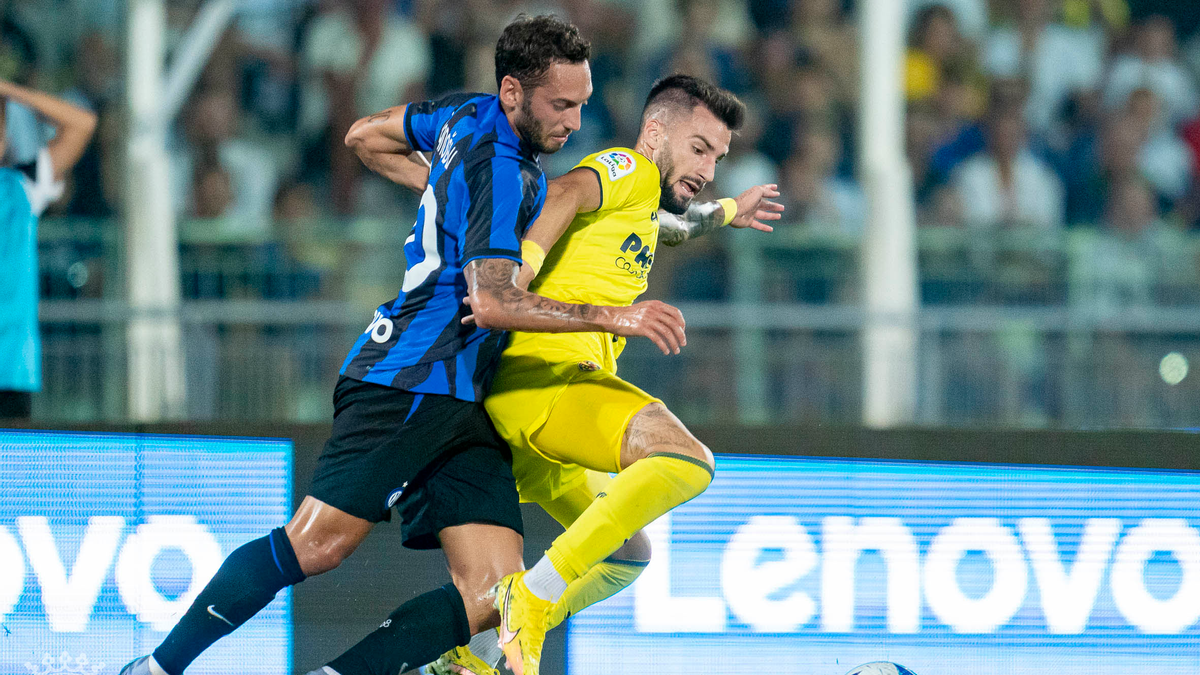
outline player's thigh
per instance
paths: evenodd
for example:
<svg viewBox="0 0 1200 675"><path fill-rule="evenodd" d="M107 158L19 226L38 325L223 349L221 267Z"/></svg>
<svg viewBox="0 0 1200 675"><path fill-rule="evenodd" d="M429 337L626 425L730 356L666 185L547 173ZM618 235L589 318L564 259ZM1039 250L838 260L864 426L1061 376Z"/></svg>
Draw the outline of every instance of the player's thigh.
<svg viewBox="0 0 1200 675"><path fill-rule="evenodd" d="M441 548L441 533L447 529L466 524L479 523L507 528L519 535L524 534L518 496L511 469L506 456L507 449L491 445L478 445L458 452L434 468L429 476L406 489L396 505L403 520L401 528L403 543L406 547L417 549Z"/></svg>
<svg viewBox="0 0 1200 675"><path fill-rule="evenodd" d="M620 462L625 431L630 422L642 409L658 400L635 386L606 371L598 371L570 382L556 399L544 424L529 437L538 452L551 459L567 464L575 464L594 471L612 473L618 472L622 466Z"/></svg>
<svg viewBox="0 0 1200 675"><path fill-rule="evenodd" d="M681 421L660 402L656 401L645 406L634 415L626 426L620 452L620 465L626 468L635 462L652 455L663 454L682 456L706 464L711 470L716 465L711 451L692 434Z"/></svg>
<svg viewBox="0 0 1200 675"><path fill-rule="evenodd" d="M308 494L319 502L371 523L389 520L391 508L399 494L430 465L457 448L460 436L472 434L476 427L487 422L477 405L443 396L423 396L385 386L342 378L334 391L335 413L332 432L317 463Z"/></svg>

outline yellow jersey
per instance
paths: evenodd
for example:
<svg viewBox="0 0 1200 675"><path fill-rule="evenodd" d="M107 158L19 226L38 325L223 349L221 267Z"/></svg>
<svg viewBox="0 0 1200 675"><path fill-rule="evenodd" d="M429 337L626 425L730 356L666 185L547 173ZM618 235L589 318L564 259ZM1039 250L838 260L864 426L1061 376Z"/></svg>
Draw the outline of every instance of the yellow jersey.
<svg viewBox="0 0 1200 675"><path fill-rule="evenodd" d="M566 302L618 306L629 306L645 291L657 244L659 225L657 215L661 193L660 172L651 160L631 149L617 147L586 156L576 167L590 169L597 174L601 189L601 204L595 211L577 215L561 238L548 253L540 273L531 283L530 290L542 296ZM502 359L534 353L549 360L591 361L612 372L616 372L616 360L625 345L625 338L606 333L569 333L555 334L513 332Z"/></svg>

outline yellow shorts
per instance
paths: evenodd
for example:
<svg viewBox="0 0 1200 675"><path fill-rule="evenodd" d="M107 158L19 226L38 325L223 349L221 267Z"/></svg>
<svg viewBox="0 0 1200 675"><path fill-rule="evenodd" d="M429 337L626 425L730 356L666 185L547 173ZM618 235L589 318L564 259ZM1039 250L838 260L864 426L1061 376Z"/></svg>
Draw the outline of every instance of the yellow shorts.
<svg viewBox="0 0 1200 675"><path fill-rule="evenodd" d="M629 421L644 407L659 400L591 361L558 353L538 355L505 355L484 405L495 426L513 450L513 470L522 501L543 503L553 500L585 483L587 470L605 473L619 472L622 441Z"/></svg>

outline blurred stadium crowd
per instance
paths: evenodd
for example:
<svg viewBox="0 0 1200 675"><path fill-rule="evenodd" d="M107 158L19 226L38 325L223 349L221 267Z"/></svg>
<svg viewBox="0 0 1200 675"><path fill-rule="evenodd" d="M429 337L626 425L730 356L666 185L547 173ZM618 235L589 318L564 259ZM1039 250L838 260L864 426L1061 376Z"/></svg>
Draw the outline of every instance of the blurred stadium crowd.
<svg viewBox="0 0 1200 675"><path fill-rule="evenodd" d="M368 308L395 291L395 250L377 246L404 240L416 198L369 174L341 143L354 119L393 104L464 90L491 90L494 38L517 11L568 16L592 42L595 93L565 151L543 159L549 175L565 172L585 153L635 138L643 96L655 78L677 71L706 76L743 97L751 113L708 193L715 199L763 182L779 182L790 224L752 244L766 272L756 299L821 305L854 304L857 293L856 249L866 214L866 199L855 179L859 48L852 0L252 0L222 39L171 136L173 195L180 220L185 298L346 299ZM926 306L976 304L1082 308L1101 319L1144 308L1200 305L1200 38L1194 3L1164 0L907 0L906 149L911 163L920 229L921 297ZM120 211L124 123L121 54L124 2L117 0L7 0L0 21L0 76L66 96L100 113L98 138L71 177L67 195L46 218L41 289L45 298L109 297L102 243L89 249L78 223L88 223L100 242ZM650 287L657 296L680 301L737 300L732 233L725 232L661 257ZM38 126L10 106L7 132L14 161L40 143ZM171 48L197 13L197 0L168 0ZM1018 366L1036 374L1048 366Z"/></svg>
<svg viewBox="0 0 1200 675"><path fill-rule="evenodd" d="M634 138L643 94L655 78L678 70L708 76L741 96L751 105L751 122L735 143L712 189L731 194L755 183L780 182L792 221L852 238L862 232L866 201L854 178L858 49L852 2L829 0L570 0L547 3L420 0L260 0L251 3L220 43L172 136L174 201L181 218L208 220L206 232L255 239L331 217L366 216L393 218L412 206L407 196L371 176L340 142L352 120L397 102L494 87L490 54L495 34L517 11L565 13L595 42L595 93L580 131L563 153L545 160L551 174L563 172L584 153ZM1193 38L1198 15L1182 3L1116 0L908 0L907 141L922 226L968 227L974 234L1021 228L1090 228L1103 235L1095 244L1095 275L1129 274L1121 259L1136 258L1151 276L1194 273L1195 259L1170 260L1175 236L1200 227L1200 93L1200 38ZM122 130L121 1L9 0L0 23L0 76L67 96L101 113L98 139L73 175L68 195L51 213L104 218L118 211ZM40 141L31 117L15 110L7 131L17 161ZM201 3L169 1L170 39L176 43ZM677 290L687 298L720 299L726 295L722 282L690 279ZM822 291L800 288L800 299L822 301Z"/></svg>

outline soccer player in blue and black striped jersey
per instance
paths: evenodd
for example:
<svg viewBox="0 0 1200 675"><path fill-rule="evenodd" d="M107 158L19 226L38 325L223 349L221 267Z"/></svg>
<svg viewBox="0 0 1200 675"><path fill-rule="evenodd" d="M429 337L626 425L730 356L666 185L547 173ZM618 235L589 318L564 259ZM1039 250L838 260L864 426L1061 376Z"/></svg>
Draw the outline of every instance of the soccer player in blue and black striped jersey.
<svg viewBox="0 0 1200 675"><path fill-rule="evenodd" d="M548 188L537 155L559 150L580 123L580 109L591 94L588 45L573 26L553 17L520 17L506 28L496 48L497 95L465 94L388 109L354 124L346 140L368 166L398 183L423 190L417 221L403 249L407 268L398 298L382 305L350 351L335 390L333 432L318 463L310 491L288 525L234 550L155 653L130 662L121 675L179 675L204 649L248 620L283 588L337 567L395 507L401 512L403 543L412 548L443 548L453 582L402 604L372 634L317 672L323 675L391 675L424 664L498 623L491 588L501 578L522 568L522 527L508 449L493 428L481 404L508 330L531 332L601 332L650 338L665 351L678 351L685 341L683 320L677 309L653 300L622 308L566 303L531 294L515 284L521 262L520 239L542 208ZM414 161L417 152L432 152L430 170Z"/></svg>

